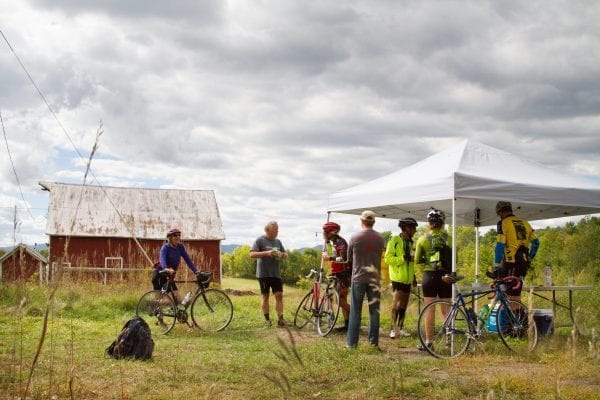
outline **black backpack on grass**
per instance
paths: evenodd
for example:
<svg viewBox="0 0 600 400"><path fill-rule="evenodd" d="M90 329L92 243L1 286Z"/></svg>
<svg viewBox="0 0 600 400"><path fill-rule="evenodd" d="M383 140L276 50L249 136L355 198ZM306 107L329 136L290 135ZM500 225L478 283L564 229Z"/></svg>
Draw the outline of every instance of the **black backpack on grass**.
<svg viewBox="0 0 600 400"><path fill-rule="evenodd" d="M116 339L106 350L107 355L116 359L134 359L147 360L152 357L154 346L154 342L151 336L151 331L145 320L137 316L126 322Z"/></svg>

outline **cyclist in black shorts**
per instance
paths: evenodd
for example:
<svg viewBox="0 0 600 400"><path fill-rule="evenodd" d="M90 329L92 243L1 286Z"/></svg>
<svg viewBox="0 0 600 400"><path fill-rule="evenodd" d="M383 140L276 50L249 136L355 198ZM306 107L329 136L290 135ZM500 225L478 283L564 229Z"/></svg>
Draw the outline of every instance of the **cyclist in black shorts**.
<svg viewBox="0 0 600 400"><path fill-rule="evenodd" d="M416 243L415 256L415 263L423 271L422 282L422 288L425 306L438 298L442 300L446 300L450 301L452 296L452 284L446 283L442 280L443 275L451 272L451 266L443 265L442 261L443 255L441 249L451 245L448 235L444 228L445 222L445 215L442 210L432 209L427 215L429 231L426 235L420 237ZM431 307L431 313L425 315L426 321L425 325L426 329L426 345L430 346L432 341L428 341L433 335L435 317L434 313L435 309ZM425 348L420 344L417 349L425 351ZM442 308L442 313L446 314L450 310Z"/></svg>
<svg viewBox="0 0 600 400"><path fill-rule="evenodd" d="M409 300L411 287L417 285L415 274L414 257L414 250L412 238L416 232L418 224L414 218L408 217L399 220L398 226L401 228L401 233L391 238L387 245L384 260L388 266L393 295L391 315L391 323L390 338L394 339L398 336L410 337L410 334L403 327L406 310Z"/></svg>
<svg viewBox="0 0 600 400"><path fill-rule="evenodd" d="M288 257L281 241L277 239L278 231L278 225L276 221L269 221L265 227L265 234L256 239L251 249L250 254L251 258L257 259L257 270L256 274L259 282L262 299L261 309L264 315L266 327L271 325L269 306L269 290L271 290L275 298L275 307L278 317L278 326L286 326L283 316L283 302L282 298L283 286L280 273L281 265L281 261Z"/></svg>

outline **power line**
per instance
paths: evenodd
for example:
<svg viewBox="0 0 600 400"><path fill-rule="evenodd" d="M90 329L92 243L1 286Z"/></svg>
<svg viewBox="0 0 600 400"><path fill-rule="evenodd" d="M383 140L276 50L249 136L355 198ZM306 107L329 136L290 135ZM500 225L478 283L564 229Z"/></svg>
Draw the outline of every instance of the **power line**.
<svg viewBox="0 0 600 400"><path fill-rule="evenodd" d="M53 111L45 97L20 59L1 29L0 33L11 51L35 88L50 112L66 136L80 158L87 166L84 178L84 186L85 186L88 173L92 176L105 196L111 204L121 221L127 228L132 238L136 243L149 262L152 263L152 261L144 249L139 242L133 230L129 225L112 200L108 195L104 188L96 177L91 169L91 161L94 154L97 149L99 136L102 134L102 122L97 131L96 140L88 161L85 159L58 118L55 112Z"/></svg>
<svg viewBox="0 0 600 400"><path fill-rule="evenodd" d="M33 214L32 214L30 209L27 207L27 203L24 197L21 185L13 160L10 150L7 138L5 129L1 112L0 113L0 121L7 150L11 164L19 190L22 199L28 212L32 219L34 219ZM16 206L15 208L15 214L16 212Z"/></svg>

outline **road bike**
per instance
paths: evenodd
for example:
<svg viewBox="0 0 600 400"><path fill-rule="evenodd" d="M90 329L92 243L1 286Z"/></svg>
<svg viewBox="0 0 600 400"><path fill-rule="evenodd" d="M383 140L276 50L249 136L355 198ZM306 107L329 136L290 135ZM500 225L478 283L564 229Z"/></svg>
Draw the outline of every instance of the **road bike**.
<svg viewBox="0 0 600 400"><path fill-rule="evenodd" d="M213 332L224 330L230 323L233 317L233 306L231 300L224 291L209 287L212 279L212 272L201 272L196 275L196 280L167 280L161 290L152 290L142 295L137 304L136 314L154 323L158 327L161 334L168 334L173 328L176 322L186 324L189 329L198 328L202 330ZM171 293L170 287L174 283L196 283L197 287L194 293L185 304L177 304ZM191 315L191 323L189 318Z"/></svg>
<svg viewBox="0 0 600 400"><path fill-rule="evenodd" d="M340 309L339 294L337 289L339 280L334 276L324 276L324 271L322 267L317 270L312 268L306 278L307 280L314 276L315 279L310 290L301 301L298 306L294 316L294 326L300 329L304 328L308 324L314 324L319 334L324 337L332 331L336 324Z"/></svg>
<svg viewBox="0 0 600 400"><path fill-rule="evenodd" d="M520 279L514 276L494 279L489 289L473 290L467 293L461 293L460 288L455 283L464 278L446 274L443 279L455 286L457 295L454 301L436 300L424 307L419 315L418 324L418 333L421 344L432 356L439 358L453 358L461 355L474 343L483 344L487 335L495 330L504 345L510 350L518 354L524 354L534 350L538 340L538 330L532 316L525 305L517 301L509 300L505 293L507 287L517 288L522 284ZM473 306L476 300L493 294L493 300L488 312L475 313ZM429 327L430 333L430 341L426 340L426 332ZM429 325L426 316L430 312Z"/></svg>

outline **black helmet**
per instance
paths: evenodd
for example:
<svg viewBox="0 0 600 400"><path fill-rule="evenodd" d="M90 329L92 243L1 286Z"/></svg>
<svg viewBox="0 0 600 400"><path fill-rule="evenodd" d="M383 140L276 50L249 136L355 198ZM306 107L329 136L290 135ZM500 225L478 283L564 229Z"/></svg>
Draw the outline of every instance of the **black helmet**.
<svg viewBox="0 0 600 400"><path fill-rule="evenodd" d="M430 212L427 215L427 221L434 224L441 223L443 224L445 221L445 215L443 211L436 209L432 208Z"/></svg>
<svg viewBox="0 0 600 400"><path fill-rule="evenodd" d="M506 201L500 201L496 204L495 209L496 213L497 213L504 210L512 212L512 205L510 202Z"/></svg>
<svg viewBox="0 0 600 400"><path fill-rule="evenodd" d="M414 218L410 217L406 217L399 220L398 225L401 228L405 226L412 226L416 227L418 226L417 222Z"/></svg>

